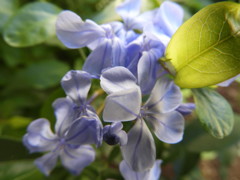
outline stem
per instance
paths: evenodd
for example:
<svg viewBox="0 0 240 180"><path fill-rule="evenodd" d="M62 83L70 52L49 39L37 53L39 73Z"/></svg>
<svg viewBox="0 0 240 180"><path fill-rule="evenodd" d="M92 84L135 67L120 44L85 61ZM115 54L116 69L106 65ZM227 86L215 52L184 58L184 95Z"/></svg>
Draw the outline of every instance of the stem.
<svg viewBox="0 0 240 180"><path fill-rule="evenodd" d="M98 97L104 93L105 92L101 89L97 89L99 90L96 90L90 98L89 97L88 104L90 104Z"/></svg>
<svg viewBox="0 0 240 180"><path fill-rule="evenodd" d="M104 108L105 104L106 103L102 103L101 105L97 110L97 114L99 117L102 112Z"/></svg>
<svg viewBox="0 0 240 180"><path fill-rule="evenodd" d="M172 72L175 71L174 68L175 67L171 67L172 69L172 70L166 66L165 62L170 61L170 60L165 61L167 60L161 60L161 57L158 62L159 62L164 69L170 74L173 76L175 76L176 73Z"/></svg>
<svg viewBox="0 0 240 180"><path fill-rule="evenodd" d="M87 57L82 47L80 50L79 48L79 52L82 58L85 60L87 59Z"/></svg>

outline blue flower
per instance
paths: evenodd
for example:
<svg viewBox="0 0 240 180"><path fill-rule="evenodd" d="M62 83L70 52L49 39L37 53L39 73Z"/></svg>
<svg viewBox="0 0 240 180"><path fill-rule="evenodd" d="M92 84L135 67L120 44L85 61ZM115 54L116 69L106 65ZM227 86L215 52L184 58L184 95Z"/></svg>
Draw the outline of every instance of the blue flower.
<svg viewBox="0 0 240 180"><path fill-rule="evenodd" d="M120 144L122 147L122 145L126 145L127 143L127 137L128 139L126 132L122 130L123 126L121 122L115 122L117 123L113 123L110 125L106 125L103 129L103 139L107 144L112 145Z"/></svg>
<svg viewBox="0 0 240 180"><path fill-rule="evenodd" d="M141 108L142 100L142 96L140 88L137 84L137 80L133 74L127 69L123 67L114 67L103 72L103 73L100 79L102 88L109 94L106 99L105 108L103 112L103 119L107 122L120 122L136 120L136 122L132 128L128 133L128 141L127 145L121 147L124 159L131 167L135 171L144 171L152 167L155 161L155 155L156 151L153 138L143 118L149 123L157 137L161 140L167 143L176 143L182 140L184 124L184 120L181 114L175 110L180 106L182 100L182 96L179 88L171 81L166 78L160 78L156 83L146 103Z"/></svg>
<svg viewBox="0 0 240 180"><path fill-rule="evenodd" d="M121 173L125 180L158 180L160 177L161 171L160 166L162 162L161 160L156 160L153 167L150 169L142 172L138 172L133 170L132 169L126 162L126 161L123 160L120 164L120 166L119 168Z"/></svg>
<svg viewBox="0 0 240 180"><path fill-rule="evenodd" d="M145 36L142 37L141 50L141 55L139 59L139 61L137 65L137 75L138 83L140 87L143 94L149 94L154 86L156 82L156 81L164 72L164 70L159 63L158 60L163 56L164 52L164 46L161 42L152 40L148 38Z"/></svg>
<svg viewBox="0 0 240 180"><path fill-rule="evenodd" d="M140 35L133 30L137 30L135 29L142 31L145 24L152 20L156 11L157 10L148 11L141 14L140 13L141 4L141 0L126 0L116 8L116 12L122 17L123 21L123 23L119 22L115 22L109 23L113 25L117 36L124 40L126 44L128 44L139 37Z"/></svg>
<svg viewBox="0 0 240 180"><path fill-rule="evenodd" d="M94 109L89 103L87 96L91 86L91 80L92 78L90 74L86 72L82 71L75 70L71 70L65 74L61 81L62 88L63 88L71 105L72 109L71 110L71 115L73 116L73 120L83 116L88 118L95 119L96 123L96 127L95 130L93 129L94 134L96 135L96 139L95 143L98 147L101 144L102 140L102 125L100 120ZM76 127L74 128L77 128L78 124L76 122Z"/></svg>
<svg viewBox="0 0 240 180"><path fill-rule="evenodd" d="M158 40L162 42L165 46L166 47L170 40L170 39L175 32L182 23L183 19L184 13L183 9L177 4L173 2L169 1L164 1L159 8L153 18L153 20L146 24L143 31L148 37L154 40Z"/></svg>
<svg viewBox="0 0 240 180"><path fill-rule="evenodd" d="M135 29L143 30L142 29L144 25L145 24L153 19L154 15L156 12L156 10L148 11L144 13L140 14L141 4L141 0L126 0L116 8L116 12L122 17L124 24L124 26L127 31Z"/></svg>
<svg viewBox="0 0 240 180"><path fill-rule="evenodd" d="M181 104L176 110L177 111L181 113L181 114L185 116L186 115L187 115L191 114L193 110L195 110L196 107L194 103L183 103L185 104Z"/></svg>
<svg viewBox="0 0 240 180"><path fill-rule="evenodd" d="M68 99L62 98L56 100L53 104L57 121L55 125L55 135L51 130L49 121L43 118L35 120L28 126L27 133L23 139L24 145L32 152L49 152L36 160L35 159L35 163L40 170L46 175L49 175L52 170L55 166L57 162L58 158L60 158L63 165L66 168L73 174L78 174L95 159L95 153L93 148L88 144L98 143L98 135L95 130L98 128L98 123L96 119L83 116L77 119L73 119L73 113L72 102Z"/></svg>
<svg viewBox="0 0 240 180"><path fill-rule="evenodd" d="M101 26L90 20L83 21L78 15L70 11L64 11L59 14L56 25L56 32L58 37L63 43L63 44L69 48L81 48L86 46L93 50L86 60L84 65L83 70L95 76L96 78L100 76L101 72L104 68L115 66L123 64L125 51L125 46L123 42L115 35L112 26L108 24L101 25Z"/></svg>
<svg viewBox="0 0 240 180"><path fill-rule="evenodd" d="M63 164L72 174L79 174L83 168L90 164L95 158L95 153L93 149L89 144L96 144L98 147L102 142L102 125L100 120L92 107L88 102L87 97L91 84L91 76L89 73L82 71L69 71L62 79L61 84L67 96L66 98L60 98L54 101L53 106L56 118L55 129L55 134L51 131L49 121L45 119L38 119L32 122L29 126L26 134L23 139L25 146L32 152L49 152L36 160L35 163L44 174L48 175L55 166L59 156Z"/></svg>

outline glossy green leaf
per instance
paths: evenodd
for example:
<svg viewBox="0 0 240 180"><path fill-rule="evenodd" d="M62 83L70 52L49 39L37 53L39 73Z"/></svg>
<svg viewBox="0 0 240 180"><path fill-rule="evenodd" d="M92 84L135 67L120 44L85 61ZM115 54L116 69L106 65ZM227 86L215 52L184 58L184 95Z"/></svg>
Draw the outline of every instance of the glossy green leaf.
<svg viewBox="0 0 240 180"><path fill-rule="evenodd" d="M239 142L240 136L240 130L239 132L240 126L240 116L235 116L235 121L233 129L230 135L222 139L217 139L208 134L208 133L201 128L200 129L200 124L198 121L194 121L187 126L185 130L184 137L182 142L184 146L188 150L194 152L213 151L217 151L225 149L230 147Z"/></svg>
<svg viewBox="0 0 240 180"><path fill-rule="evenodd" d="M166 58L169 69L175 76L175 83L181 87L188 88L194 88L205 87L211 85L213 85L228 79L240 73L240 4L231 2L222 2L207 6L198 12L181 26L172 38L166 50Z"/></svg>
<svg viewBox="0 0 240 180"><path fill-rule="evenodd" d="M68 70L68 66L64 63L54 60L46 60L44 61L37 62L35 63L30 65L25 69L19 72L17 77L18 83L22 83L29 86L39 89L42 89L51 87L59 84L62 77Z"/></svg>
<svg viewBox="0 0 240 180"><path fill-rule="evenodd" d="M196 105L196 111L199 118L201 122L210 134L217 138L222 138L230 134L232 130L234 123L234 118L232 109L229 103L218 93L214 90L209 88L203 88L199 89L193 89L194 101L195 99Z"/></svg>
<svg viewBox="0 0 240 180"><path fill-rule="evenodd" d="M3 32L4 36L4 40L10 45L16 47L23 47L30 46L41 43L45 41L49 38L55 35L55 23L57 16L61 9L52 4L45 2L33 2L35 3L30 3L20 9L15 15L7 24Z"/></svg>
<svg viewBox="0 0 240 180"><path fill-rule="evenodd" d="M0 25L0 32L1 32L5 24L14 13L17 9L18 5L18 0L1 0L0 11L0 18L1 16Z"/></svg>

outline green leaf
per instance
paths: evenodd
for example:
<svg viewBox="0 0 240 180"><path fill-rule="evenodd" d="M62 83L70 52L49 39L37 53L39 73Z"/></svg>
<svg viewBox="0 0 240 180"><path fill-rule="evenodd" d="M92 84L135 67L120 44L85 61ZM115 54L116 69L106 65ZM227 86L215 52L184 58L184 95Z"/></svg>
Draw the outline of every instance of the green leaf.
<svg viewBox="0 0 240 180"><path fill-rule="evenodd" d="M0 137L1 150L0 157L0 162L7 161L19 160L26 159L31 159L35 158L39 156L39 154L30 154L26 147L24 147L23 143L20 141L18 141L11 139Z"/></svg>
<svg viewBox="0 0 240 180"><path fill-rule="evenodd" d="M201 128L200 129L200 124L197 120L192 122L186 127L183 140L182 143L187 150L193 152L213 151L220 151L224 149L228 148L239 142L240 137L240 133L239 128L240 130L240 116L235 116L235 123L231 134L223 139L217 139L208 134L208 133Z"/></svg>
<svg viewBox="0 0 240 180"><path fill-rule="evenodd" d="M209 88L203 88L199 89L193 89L194 101L195 99L196 105L196 111L199 118L201 122L205 127L210 134L217 138L222 138L230 134L232 130L234 124L234 120L233 113L232 109L228 102L218 93L214 90Z"/></svg>
<svg viewBox="0 0 240 180"><path fill-rule="evenodd" d="M29 124L30 123L32 119L27 117L18 116L14 116L8 119L1 119L0 124L0 137L9 138L13 140L20 141L22 140L22 138L26 132L26 129ZM4 108L0 108L3 109L4 111Z"/></svg>
<svg viewBox="0 0 240 180"><path fill-rule="evenodd" d="M55 35L55 23L57 16L61 9L52 4L45 2L33 2L35 3L30 3L20 9L10 21L6 25L4 29L4 40L10 45L16 47L23 47L30 46L41 43L45 41Z"/></svg>
<svg viewBox="0 0 240 180"><path fill-rule="evenodd" d="M16 161L18 162L13 162L1 163L0 161L0 179L5 180L33 180L31 179L37 180L41 180L45 179L44 177L36 167L32 161Z"/></svg>
<svg viewBox="0 0 240 180"><path fill-rule="evenodd" d="M18 0L1 0L0 13L1 20L0 21L0 32L1 32L5 24L14 13L17 9L18 5Z"/></svg>
<svg viewBox="0 0 240 180"><path fill-rule="evenodd" d="M50 121L52 126L54 127L53 125L55 124L56 120L55 116L54 115L54 111L52 105L52 104L56 99L60 97L64 97L66 96L62 88L59 88L50 94L49 95L47 99L45 100L40 112L40 117L43 117L49 120Z"/></svg>
<svg viewBox="0 0 240 180"><path fill-rule="evenodd" d="M184 150L179 154L179 155L177 160L176 160L174 164L174 168L177 178L175 179L182 179L179 177L181 177L188 174L192 170L196 167L198 162L199 162L200 156L200 154L195 152L191 152Z"/></svg>
<svg viewBox="0 0 240 180"><path fill-rule="evenodd" d="M100 24L112 21L115 21L120 19L120 16L116 13L115 8L121 1L122 0L114 0L105 7L104 7L102 11L100 11L97 15L93 17L93 20Z"/></svg>
<svg viewBox="0 0 240 180"><path fill-rule="evenodd" d="M175 83L181 87L186 88L198 88L216 84L235 76L240 73L240 4L231 2L222 2L207 6L201 10L184 23L173 36L166 50L166 65L175 77Z"/></svg>
<svg viewBox="0 0 240 180"><path fill-rule="evenodd" d="M18 83L22 83L38 89L43 89L51 87L56 85L59 84L62 77L68 70L68 66L64 63L54 60L48 60L37 62L35 63L30 65L25 69L19 72L16 82L18 79Z"/></svg>

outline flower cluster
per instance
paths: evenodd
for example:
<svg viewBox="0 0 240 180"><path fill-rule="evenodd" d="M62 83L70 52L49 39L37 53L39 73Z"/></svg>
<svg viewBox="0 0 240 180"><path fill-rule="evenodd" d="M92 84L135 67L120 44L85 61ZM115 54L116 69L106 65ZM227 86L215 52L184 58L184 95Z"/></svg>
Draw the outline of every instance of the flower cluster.
<svg viewBox="0 0 240 180"><path fill-rule="evenodd" d="M78 15L70 11L64 11L59 14L56 24L57 36L67 48L77 48L88 47L91 51L83 66L83 70L73 70L67 73L61 80L61 84L66 94L66 98L59 98L53 103L56 119L55 134L51 131L49 121L45 119L37 119L30 124L26 134L23 139L25 146L32 152L49 152L38 159L34 162L44 174L49 175L59 158L65 168L74 174L78 174L95 159L95 152L92 146L94 143L98 148L103 141L110 145L120 145L123 160L120 164L119 169L125 179L130 180L139 179L148 180L158 179L160 175L160 168L161 160L156 160L156 148L152 133L160 140L166 143L176 143L182 140L184 125L183 115L189 114L195 108L194 104L182 104L182 95L180 90L168 76L168 72L158 63L158 59L162 57L170 39L182 22L183 16L183 9L175 3L168 1L163 2L159 8L140 14L141 0L127 0L116 8L116 12L121 16L122 20L99 25L90 20L83 21ZM101 88L105 91L107 95L101 119L91 105L92 99L87 98L91 85L91 79L99 79ZM132 126L128 132L123 130L125 121L132 121ZM101 120L112 123L103 127Z"/></svg>

